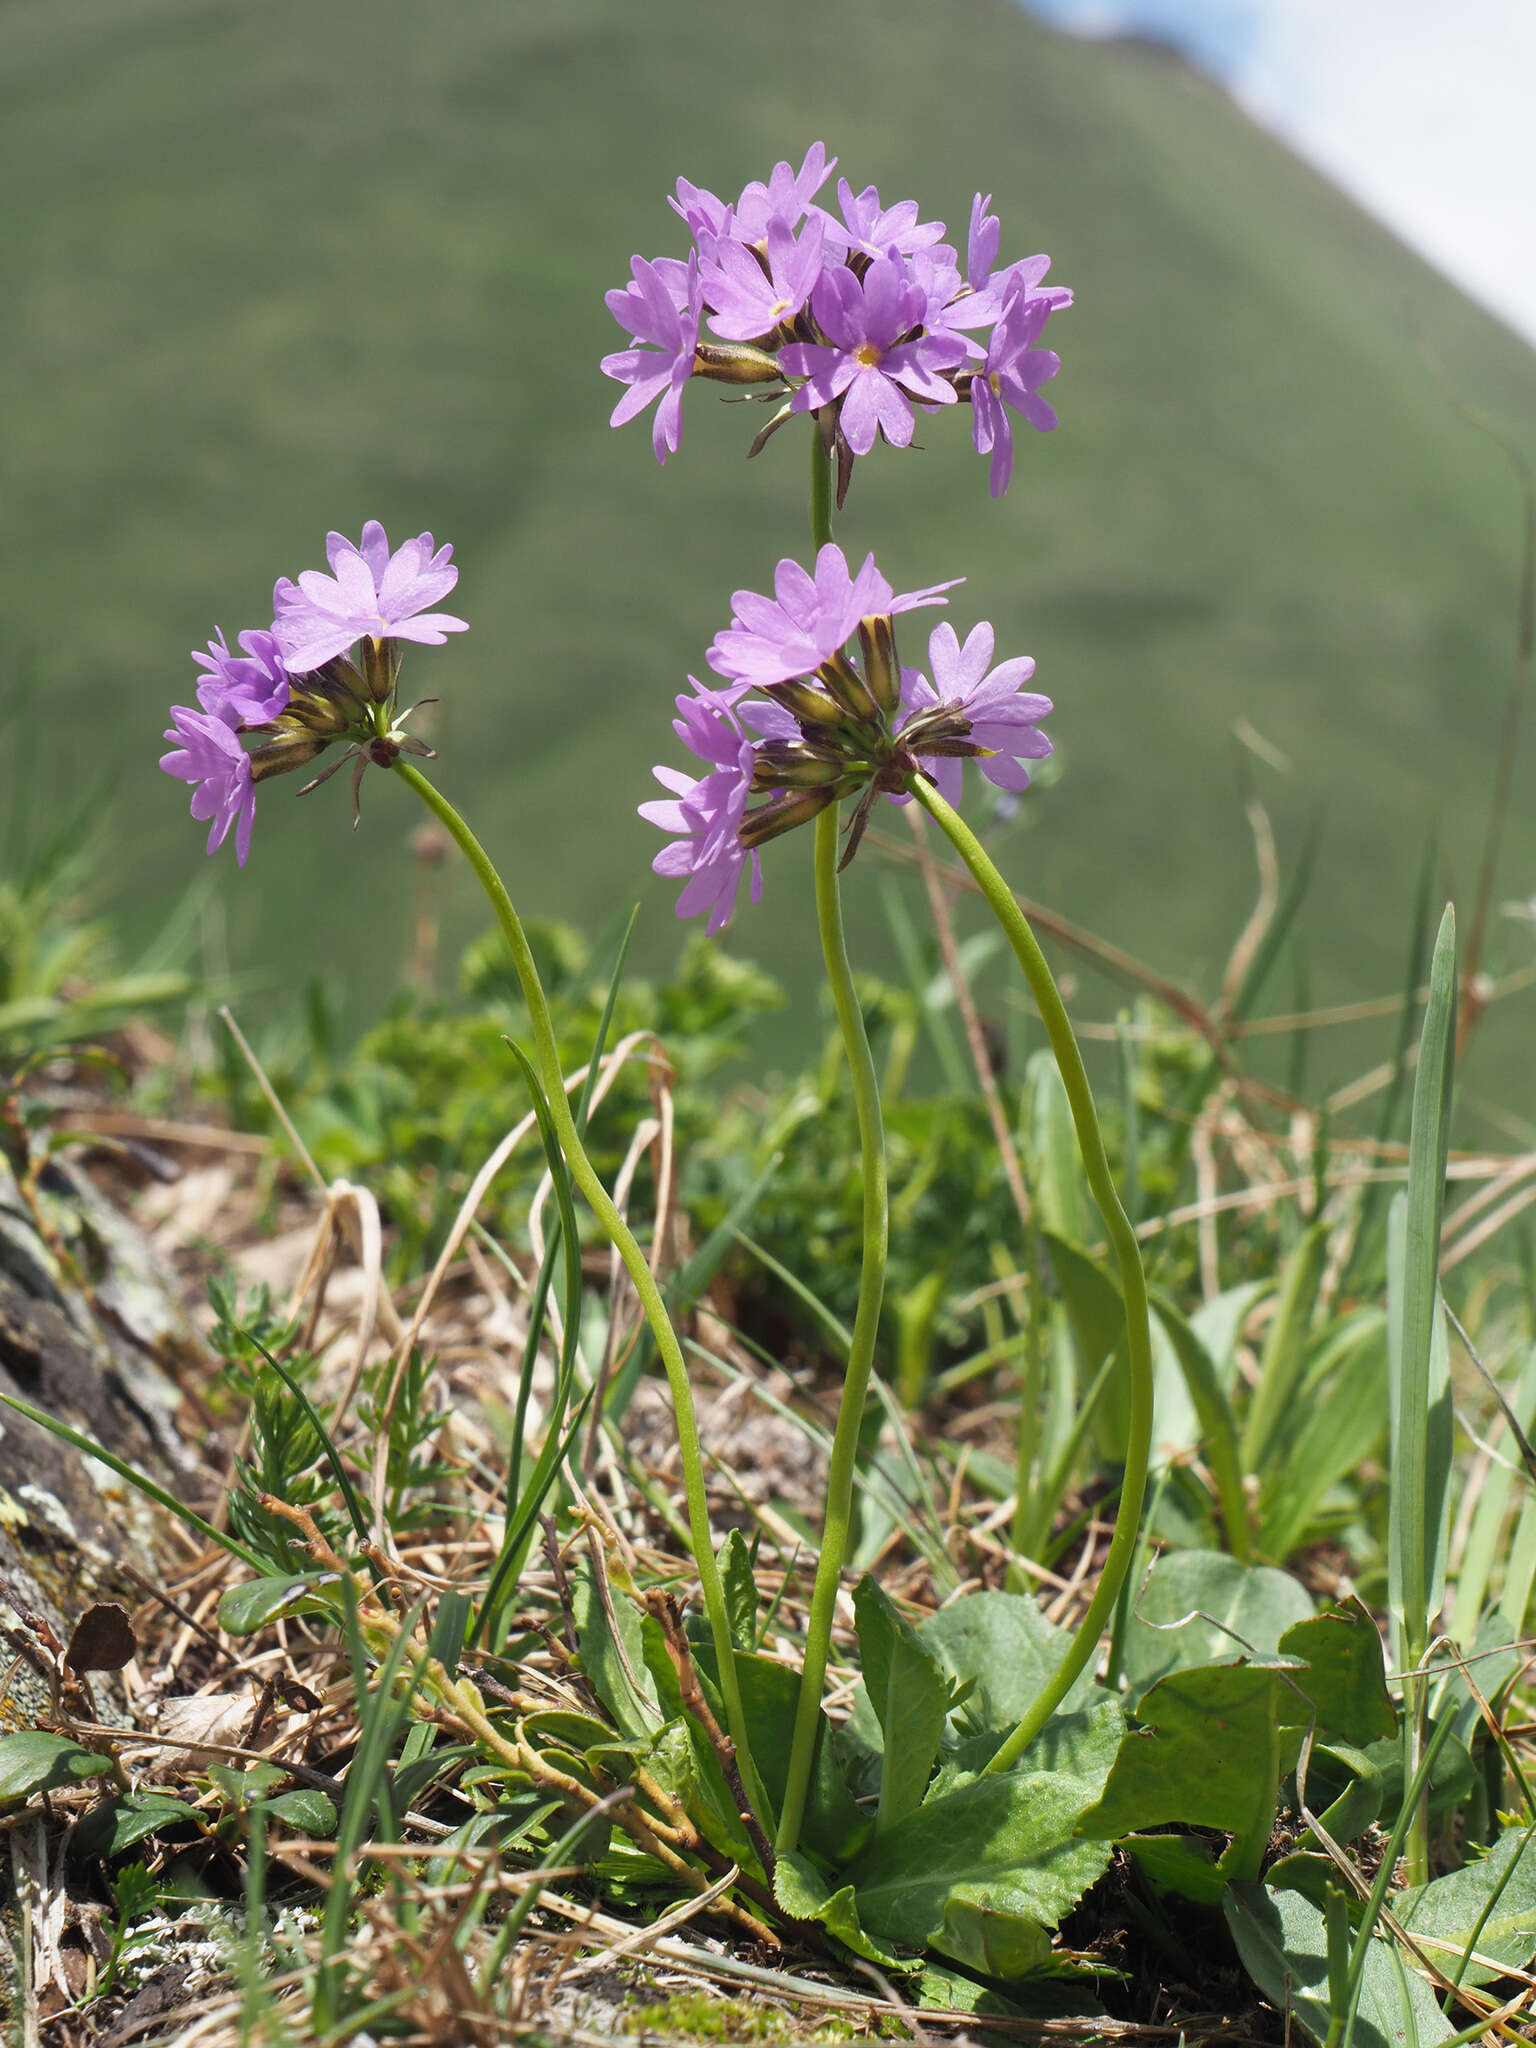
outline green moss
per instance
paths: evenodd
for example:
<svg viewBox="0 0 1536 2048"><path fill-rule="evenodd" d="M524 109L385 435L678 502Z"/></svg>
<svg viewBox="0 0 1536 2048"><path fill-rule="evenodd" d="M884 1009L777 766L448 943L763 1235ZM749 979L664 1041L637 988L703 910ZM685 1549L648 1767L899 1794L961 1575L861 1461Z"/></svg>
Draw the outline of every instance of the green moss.
<svg viewBox="0 0 1536 2048"><path fill-rule="evenodd" d="M625 2034L700 2042L741 2043L833 2043L880 2036L885 2030L878 2022L873 2030L850 2016L837 2014L810 2023L799 2021L778 2006L766 2007L745 2000L700 1992L688 1992L632 2005L618 2019L619 2030Z"/></svg>

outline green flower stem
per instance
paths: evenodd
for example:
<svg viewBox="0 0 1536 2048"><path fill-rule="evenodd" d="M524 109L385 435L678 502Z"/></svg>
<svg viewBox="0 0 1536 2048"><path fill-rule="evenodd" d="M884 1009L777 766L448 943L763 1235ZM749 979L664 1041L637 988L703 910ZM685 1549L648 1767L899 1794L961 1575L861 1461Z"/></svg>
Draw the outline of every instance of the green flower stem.
<svg viewBox="0 0 1536 2048"><path fill-rule="evenodd" d="M1093 1655L1133 1560L1146 1487L1153 1417L1153 1380L1147 1288L1138 1243L1118 1196L1107 1159L1090 1086L1070 1022L1039 944L1012 894L974 834L931 784L914 775L907 786L945 833L971 873L1013 947L1045 1027L1067 1093L1088 1182L1109 1233L1119 1266L1126 1320L1130 1385L1128 1444L1120 1498L1110 1548L1095 1593L1063 1663L987 1767L994 1772L1010 1769L1045 1725Z"/></svg>
<svg viewBox="0 0 1536 2048"><path fill-rule="evenodd" d="M815 821L814 871L816 905L827 974L852 1078L860 1138L863 1218L859 1297L830 1458L820 1551L810 1605L804 1662L785 1793L776 1847L781 1856L796 1848L810 1781L836 1600L848 1544L856 1460L884 1292L889 1214L884 1134L878 1080L847 953L838 880L838 811L835 805L823 810Z"/></svg>
<svg viewBox="0 0 1536 2048"><path fill-rule="evenodd" d="M810 517L813 547L817 550L832 541L832 461L822 445L819 418L813 414L811 420L811 448Z"/></svg>
<svg viewBox="0 0 1536 2048"><path fill-rule="evenodd" d="M826 970L853 1084L861 1150L862 1244L859 1297L830 1458L821 1545L810 1606L802 1678L776 1846L779 1855L791 1854L798 1845L822 1715L821 1702L837 1595L848 1544L856 1460L884 1292L889 1220L884 1133L878 1080L847 953L838 874L838 806L822 810L815 823L814 864L815 902ZM811 421L810 517L813 546L818 550L832 540L832 470L816 418Z"/></svg>
<svg viewBox="0 0 1536 2048"><path fill-rule="evenodd" d="M493 863L458 812L431 783L403 758L393 766L448 832L480 880L511 953L534 1033L535 1061L562 1151L575 1183L623 1260L662 1358L674 1404L694 1557L713 1640L729 1730L752 1804L766 1825L772 1817L752 1756L723 1592L711 1535L697 1421L685 1362L659 1289L637 1241L619 1213L585 1151L570 1108L549 1008L521 922Z"/></svg>

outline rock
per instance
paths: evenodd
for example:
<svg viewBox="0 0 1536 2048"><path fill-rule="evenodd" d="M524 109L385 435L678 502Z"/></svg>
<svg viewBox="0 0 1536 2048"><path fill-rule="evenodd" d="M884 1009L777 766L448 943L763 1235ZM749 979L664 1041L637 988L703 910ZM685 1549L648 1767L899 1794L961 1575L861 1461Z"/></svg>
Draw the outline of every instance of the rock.
<svg viewBox="0 0 1536 2048"><path fill-rule="evenodd" d="M189 1365L204 1352L168 1274L160 1269L141 1236L79 1172L53 1162L43 1172L37 1213L0 1159L0 1389L72 1426L170 1490L203 1493L207 1474L178 1425L187 1405L167 1369ZM137 1605L142 1595L121 1566L155 1577L165 1542L164 1516L113 1471L9 1408L0 1407L0 1626L18 1628L17 1605L29 1606L66 1642L79 1615L97 1600ZM0 1709L0 1726L24 1725L49 1702L46 1684L23 1662Z"/></svg>

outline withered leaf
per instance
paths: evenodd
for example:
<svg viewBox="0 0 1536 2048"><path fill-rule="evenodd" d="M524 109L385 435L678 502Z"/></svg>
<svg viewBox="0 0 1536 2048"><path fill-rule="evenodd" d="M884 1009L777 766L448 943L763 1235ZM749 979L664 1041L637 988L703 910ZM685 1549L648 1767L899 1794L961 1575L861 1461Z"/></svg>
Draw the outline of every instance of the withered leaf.
<svg viewBox="0 0 1536 2048"><path fill-rule="evenodd" d="M122 1669L135 1655L138 1647L125 1609L116 1603L98 1603L87 1609L74 1627L64 1658L66 1666L77 1674L92 1671L114 1671Z"/></svg>

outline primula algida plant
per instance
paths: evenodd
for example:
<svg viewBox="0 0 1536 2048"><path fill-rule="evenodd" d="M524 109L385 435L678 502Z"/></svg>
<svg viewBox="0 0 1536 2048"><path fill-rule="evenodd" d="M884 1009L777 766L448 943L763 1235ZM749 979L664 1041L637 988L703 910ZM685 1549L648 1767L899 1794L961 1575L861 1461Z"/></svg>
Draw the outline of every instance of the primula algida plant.
<svg viewBox="0 0 1536 2048"><path fill-rule="evenodd" d="M705 658L713 679L677 696L674 732L706 772L654 771L666 794L639 807L669 838L654 868L682 882L679 916L707 915L712 933L731 919L744 870L757 900L763 847L806 824L814 831L814 898L825 967L850 1069L860 1128L864 1217L858 1306L829 1469L822 1536L787 1772L771 1793L755 1756L709 1519L702 1457L684 1356L645 1256L590 1162L567 1100L548 1006L519 917L490 859L457 811L415 764L431 751L407 731L397 700L401 643L440 644L466 621L437 609L457 585L451 550L424 533L392 551L381 525L327 538L328 575L314 568L276 584L272 622L199 654L198 706L175 708L164 769L193 785L192 815L208 823L210 852L233 830L240 863L249 855L258 784L340 750L307 789L352 761L354 795L369 765L402 779L437 817L476 870L507 940L533 1026L538 1089L572 1178L623 1260L656 1340L675 1404L692 1543L724 1713L755 1841L783 1873L801 1853L835 1601L847 1548L855 1462L884 1289L888 1209L880 1095L845 945L839 883L877 801L920 805L954 845L1009 939L1043 1018L1071 1107L1087 1174L1121 1266L1130 1397L1123 1478L1110 1552L1080 1628L985 1762L983 1779L1011 1774L1085 1671L1128 1573L1142 1509L1151 1429L1151 1363L1145 1283L1135 1241L1112 1184L1091 1094L1065 1010L1028 924L978 838L960 817L968 762L1012 803L1050 747L1030 657L997 658L992 626L937 624L903 662L909 614L946 606L958 576L898 595L870 556L855 568L832 539L831 518L876 442L908 450L917 413L969 415L997 499L1013 476L1015 416L1041 431L1057 424L1039 389L1058 373L1058 356L1036 344L1073 295L1045 282L1049 261L1039 254L999 265L1000 225L977 195L963 259L912 200L891 205L840 180L836 212L816 200L834 166L818 142L796 170L784 162L729 203L681 179L671 206L692 239L687 255L633 260L630 283L606 298L630 345L602 360L602 371L626 387L611 417L618 427L654 404L653 445L659 462L679 448L683 393L698 378L751 388L774 408L751 454L799 417L808 421L810 550L778 559L770 594L741 589Z"/></svg>

